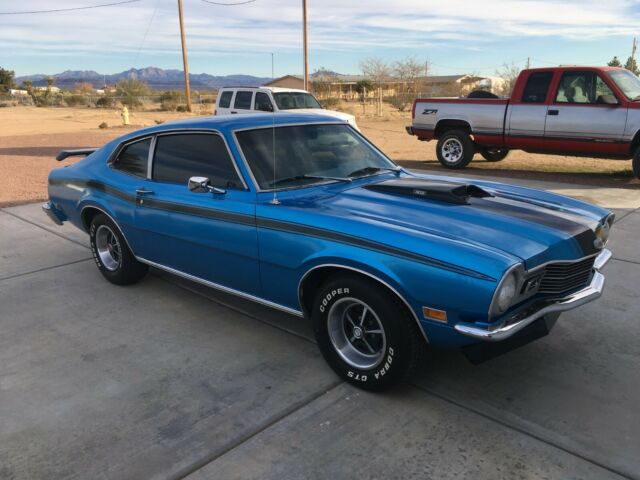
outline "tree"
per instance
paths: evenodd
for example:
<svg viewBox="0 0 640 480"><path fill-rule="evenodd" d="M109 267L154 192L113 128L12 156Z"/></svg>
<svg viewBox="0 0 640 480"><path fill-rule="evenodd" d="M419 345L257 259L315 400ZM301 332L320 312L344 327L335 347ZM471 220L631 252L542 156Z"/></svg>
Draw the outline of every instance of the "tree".
<svg viewBox="0 0 640 480"><path fill-rule="evenodd" d="M630 56L627 60L624 66L624 68L630 71L636 75L640 73L637 63L634 57Z"/></svg>
<svg viewBox="0 0 640 480"><path fill-rule="evenodd" d="M123 104L130 107L134 107L142 105L142 97L149 95L150 91L146 83L133 78L129 79L124 79L119 81L116 85L116 94L120 99Z"/></svg>
<svg viewBox="0 0 640 480"><path fill-rule="evenodd" d="M504 80L504 84L500 87L498 92L493 92L501 96L509 96L511 93L515 84L517 78L520 72L520 68L518 67L513 62L510 64L504 64L502 68L496 71L496 75Z"/></svg>
<svg viewBox="0 0 640 480"><path fill-rule="evenodd" d="M52 89L51 88L54 84L55 78L51 76L48 76L46 80L47 81L47 85L48 89Z"/></svg>
<svg viewBox="0 0 640 480"><path fill-rule="evenodd" d="M15 74L14 71L4 69L4 68L0 67L0 92L6 92L14 87L14 78Z"/></svg>
<svg viewBox="0 0 640 480"><path fill-rule="evenodd" d="M416 93L419 85L419 79L424 72L425 66L413 57L406 57L405 59L394 62L393 69L395 76L405 83L407 93Z"/></svg>
<svg viewBox="0 0 640 480"><path fill-rule="evenodd" d="M314 72L311 76L311 89L321 98L330 98L332 91L332 84L337 83L338 79L335 73L323 67L321 67Z"/></svg>
<svg viewBox="0 0 640 480"><path fill-rule="evenodd" d="M21 83L20 88L24 90L25 90L30 94L32 94L33 90L33 82L30 80L25 80Z"/></svg>
<svg viewBox="0 0 640 480"><path fill-rule="evenodd" d="M382 82L386 80L390 77L392 69L386 62L379 58L375 57L370 57L359 63L364 76L370 78L376 86L380 86Z"/></svg>
<svg viewBox="0 0 640 480"><path fill-rule="evenodd" d="M612 60L607 63L608 66L613 67L621 67L622 65L620 61L617 56L614 56Z"/></svg>

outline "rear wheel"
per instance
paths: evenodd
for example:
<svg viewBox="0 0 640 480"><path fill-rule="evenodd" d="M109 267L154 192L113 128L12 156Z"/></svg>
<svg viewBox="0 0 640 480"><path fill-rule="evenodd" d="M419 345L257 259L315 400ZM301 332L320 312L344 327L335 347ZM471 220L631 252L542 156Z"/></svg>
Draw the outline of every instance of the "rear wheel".
<svg viewBox="0 0 640 480"><path fill-rule="evenodd" d="M640 178L640 146L638 146L635 150L633 155L632 162L632 167L634 175L636 178Z"/></svg>
<svg viewBox="0 0 640 480"><path fill-rule="evenodd" d="M148 266L137 261L129 248L123 235L113 221L107 216L103 214L98 214L92 220L89 231L91 251L98 268L105 278L116 285L126 285L134 283L144 277L148 270Z"/></svg>
<svg viewBox="0 0 640 480"><path fill-rule="evenodd" d="M467 166L471 161L473 157L475 148L473 142L468 133L462 130L448 130L439 137L436 149L437 158L444 167L452 169L461 169Z"/></svg>
<svg viewBox="0 0 640 480"><path fill-rule="evenodd" d="M312 316L315 335L320 349L325 359L335 372L346 381L366 390L378 391L385 390L410 377L418 364L423 347L422 335L415 321L397 297L378 284L353 275L341 275L325 283L319 290L313 305Z"/></svg>
<svg viewBox="0 0 640 480"><path fill-rule="evenodd" d="M500 161L506 158L509 152L509 150L505 148L483 148L480 152L484 159L490 162L495 162Z"/></svg>

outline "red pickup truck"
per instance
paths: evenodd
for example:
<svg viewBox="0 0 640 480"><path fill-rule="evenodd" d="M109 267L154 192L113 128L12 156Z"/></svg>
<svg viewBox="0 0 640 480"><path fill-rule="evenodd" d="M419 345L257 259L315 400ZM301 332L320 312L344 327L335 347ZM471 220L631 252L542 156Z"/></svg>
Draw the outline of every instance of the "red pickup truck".
<svg viewBox="0 0 640 480"><path fill-rule="evenodd" d="M511 98L437 98L415 99L412 112L412 126L406 128L409 133L424 141L437 139L436 155L443 166L454 169L465 168L477 151L488 161L504 160L510 150L518 149L530 152L621 159L632 159L634 175L640 179L640 79L626 69L610 67L555 67L523 70L516 81Z"/></svg>

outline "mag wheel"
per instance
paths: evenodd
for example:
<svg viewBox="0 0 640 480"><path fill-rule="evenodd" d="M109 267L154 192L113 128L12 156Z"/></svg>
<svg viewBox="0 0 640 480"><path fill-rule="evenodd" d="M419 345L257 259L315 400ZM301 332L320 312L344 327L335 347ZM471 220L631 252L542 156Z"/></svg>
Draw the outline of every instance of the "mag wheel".
<svg viewBox="0 0 640 480"><path fill-rule="evenodd" d="M506 158L509 152L509 150L505 148L483 148L480 153L484 159L490 162L495 162L500 161Z"/></svg>
<svg viewBox="0 0 640 480"><path fill-rule="evenodd" d="M132 253L119 229L111 219L103 214L97 214L92 221L89 233L91 250L95 261L100 271L106 279L115 284L126 285L139 281L147 272L148 266L137 261Z"/></svg>
<svg viewBox="0 0 640 480"><path fill-rule="evenodd" d="M635 177L640 179L640 147L639 145L634 152L632 162L632 166L633 172Z"/></svg>
<svg viewBox="0 0 640 480"><path fill-rule="evenodd" d="M440 136L436 148L436 152L438 160L444 167L454 169L460 169L466 167L471 161L475 152L475 148L473 142L470 137L465 131L459 130L449 130Z"/></svg>
<svg viewBox="0 0 640 480"><path fill-rule="evenodd" d="M418 364L423 347L423 339L416 323L405 307L393 293L378 284L356 276L344 275L328 281L319 290L313 306L312 317L316 339L323 356L335 372L345 380L363 389L378 391L385 390L410 377Z"/></svg>

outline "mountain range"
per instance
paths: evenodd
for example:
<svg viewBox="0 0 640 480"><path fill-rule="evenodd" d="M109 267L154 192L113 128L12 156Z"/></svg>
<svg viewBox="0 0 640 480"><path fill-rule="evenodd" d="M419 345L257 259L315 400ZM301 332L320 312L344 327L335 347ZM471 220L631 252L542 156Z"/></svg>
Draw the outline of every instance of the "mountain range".
<svg viewBox="0 0 640 480"><path fill-rule="evenodd" d="M47 86L47 77L53 77L55 86L62 88L72 88L76 83L87 82L92 84L94 88L101 88L105 85L112 85L123 79L136 78L147 83L151 89L160 90L180 89L184 87L184 75L182 70L174 69L165 69L154 67L148 67L139 69L131 69L115 74L103 74L93 71L73 71L69 70L54 75L38 74L16 77L15 81L18 86L25 80L30 80L34 86ZM217 89L223 86L252 86L261 85L270 81L271 77L259 77L248 75L234 75L218 76L203 73L199 74L189 74L190 85L193 90Z"/></svg>

